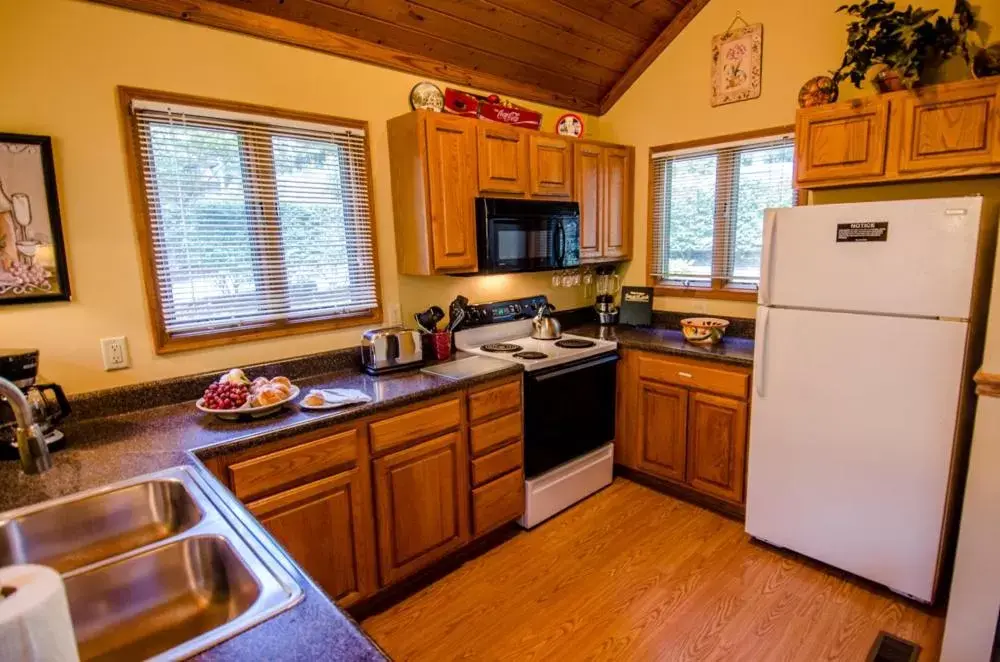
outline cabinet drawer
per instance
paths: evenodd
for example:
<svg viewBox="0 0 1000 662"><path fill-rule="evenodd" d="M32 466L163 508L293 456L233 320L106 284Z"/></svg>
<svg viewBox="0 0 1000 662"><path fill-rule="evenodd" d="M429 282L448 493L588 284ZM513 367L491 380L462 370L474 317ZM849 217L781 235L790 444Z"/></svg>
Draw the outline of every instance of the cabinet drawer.
<svg viewBox="0 0 1000 662"><path fill-rule="evenodd" d="M524 479L519 470L473 490L473 520L474 534L479 535L517 518L523 514L524 506Z"/></svg>
<svg viewBox="0 0 1000 662"><path fill-rule="evenodd" d="M470 431L470 447L474 456L480 455L506 442L516 438L520 438L522 430L521 412L518 411L484 423L473 426Z"/></svg>
<svg viewBox="0 0 1000 662"><path fill-rule="evenodd" d="M470 420L474 422L490 416L521 407L521 386L520 381L514 381L500 386L470 394L469 399L469 412Z"/></svg>
<svg viewBox="0 0 1000 662"><path fill-rule="evenodd" d="M461 415L459 399L454 399L374 423L369 426L372 453L380 453L402 445L410 441L438 434L459 426Z"/></svg>
<svg viewBox="0 0 1000 662"><path fill-rule="evenodd" d="M677 359L671 360L643 356L639 357L639 378L684 386L739 398L747 398L748 372L706 366L696 362Z"/></svg>
<svg viewBox="0 0 1000 662"><path fill-rule="evenodd" d="M357 430L352 429L334 435L234 464L229 466L229 478L234 494L243 501L266 494L284 486L298 482L307 477L320 475L334 468L357 462Z"/></svg>
<svg viewBox="0 0 1000 662"><path fill-rule="evenodd" d="M522 443L518 441L472 461L472 474L473 486L478 486L522 466L523 450Z"/></svg>

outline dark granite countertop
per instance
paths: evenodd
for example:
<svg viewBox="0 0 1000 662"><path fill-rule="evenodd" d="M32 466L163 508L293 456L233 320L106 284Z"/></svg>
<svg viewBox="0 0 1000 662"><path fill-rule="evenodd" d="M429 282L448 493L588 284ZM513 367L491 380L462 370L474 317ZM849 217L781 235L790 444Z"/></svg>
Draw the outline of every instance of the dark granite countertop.
<svg viewBox="0 0 1000 662"><path fill-rule="evenodd" d="M313 388L354 388L371 395L372 402L323 412L305 411L292 404L275 416L251 422L226 422L196 410L192 402L162 406L133 413L62 424L68 447L53 454L53 469L41 475L25 476L16 460L0 461L0 512L180 465L192 466L215 485L219 485L199 460L232 452L354 419L522 371L519 365L498 363L497 371L469 379L451 380L415 371L374 378L352 369L296 380L304 393ZM269 659L274 660L381 660L385 657L349 617L339 610L296 565L297 580L305 592L305 599L294 607L200 654L196 659L215 660Z"/></svg>
<svg viewBox="0 0 1000 662"><path fill-rule="evenodd" d="M602 327L595 323L588 323L563 330L571 334L617 341L622 348L654 352L745 366L753 366L754 340L745 338L724 337L722 342L714 346L699 346L686 342L680 330L655 327L636 327L621 325Z"/></svg>

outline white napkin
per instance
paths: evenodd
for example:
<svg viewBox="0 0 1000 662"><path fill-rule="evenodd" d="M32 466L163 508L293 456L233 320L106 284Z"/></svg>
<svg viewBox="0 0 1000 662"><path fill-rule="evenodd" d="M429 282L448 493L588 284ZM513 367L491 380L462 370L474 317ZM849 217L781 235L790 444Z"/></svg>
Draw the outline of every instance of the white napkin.
<svg viewBox="0 0 1000 662"><path fill-rule="evenodd" d="M357 389L336 388L334 389L323 389L319 390L326 402L331 405L339 406L351 404L367 403L372 400L371 396Z"/></svg>

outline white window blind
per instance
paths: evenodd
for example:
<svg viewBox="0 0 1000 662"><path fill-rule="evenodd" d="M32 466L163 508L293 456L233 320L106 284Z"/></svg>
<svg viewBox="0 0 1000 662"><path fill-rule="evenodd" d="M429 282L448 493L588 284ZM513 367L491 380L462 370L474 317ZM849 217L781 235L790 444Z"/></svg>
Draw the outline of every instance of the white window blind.
<svg viewBox="0 0 1000 662"><path fill-rule="evenodd" d="M168 337L194 336L275 325L364 315L378 308L371 211L369 205L367 153L364 132L355 128L135 99L131 107L137 131L139 159L148 209L150 237L163 330Z"/></svg>
<svg viewBox="0 0 1000 662"><path fill-rule="evenodd" d="M725 143L706 148L652 154L651 168L653 253L650 260L651 274L656 281L667 285L721 288L756 288L760 278L763 213L766 208L787 207L795 204L793 177L794 140L790 134L757 140Z"/></svg>

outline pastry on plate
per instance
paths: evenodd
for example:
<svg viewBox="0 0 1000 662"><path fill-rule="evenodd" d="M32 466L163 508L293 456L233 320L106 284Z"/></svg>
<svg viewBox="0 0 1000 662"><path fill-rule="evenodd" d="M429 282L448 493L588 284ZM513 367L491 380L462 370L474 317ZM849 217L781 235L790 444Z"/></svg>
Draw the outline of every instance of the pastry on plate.
<svg viewBox="0 0 1000 662"><path fill-rule="evenodd" d="M314 390L309 393L302 401L303 404L312 407L320 407L326 405L326 400L322 393Z"/></svg>
<svg viewBox="0 0 1000 662"><path fill-rule="evenodd" d="M260 407L276 404L281 402L286 399L287 395L277 388L271 387L267 387L257 391L253 398L253 406Z"/></svg>

